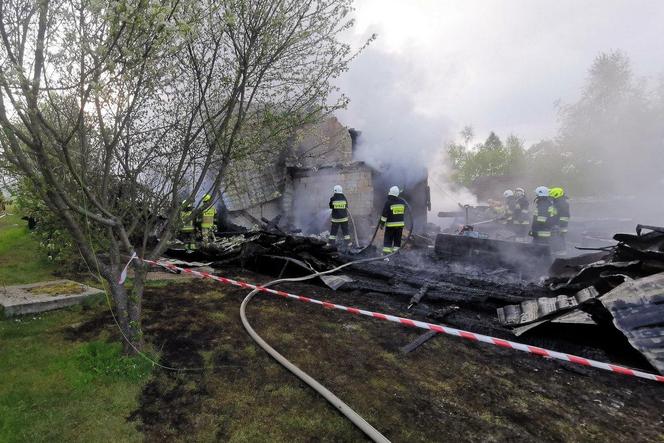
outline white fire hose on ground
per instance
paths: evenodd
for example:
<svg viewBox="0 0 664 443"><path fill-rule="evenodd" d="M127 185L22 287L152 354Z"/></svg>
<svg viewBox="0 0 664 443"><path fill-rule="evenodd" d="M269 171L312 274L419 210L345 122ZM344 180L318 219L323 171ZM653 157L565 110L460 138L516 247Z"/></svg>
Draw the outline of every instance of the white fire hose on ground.
<svg viewBox="0 0 664 443"><path fill-rule="evenodd" d="M256 343L279 363L321 395L338 410L371 439L376 442L385 442L389 443L390 441L339 398L309 375L296 366L268 344L266 341L261 338L251 326L246 316L246 306L258 291L258 289L254 289L243 299L240 309L240 315L242 323L246 331ZM317 272L303 277L287 278L275 280L262 285L262 287L267 287L284 282L296 282L308 280L321 276L333 273L353 264L365 262L378 261L398 253L398 251L388 255L358 260L346 263L340 266L327 271Z"/></svg>
<svg viewBox="0 0 664 443"><path fill-rule="evenodd" d="M334 394L305 372L296 366L268 344L265 340L261 338L251 326L246 316L246 307L259 289L254 289L243 299L240 309L240 318L246 331L256 343L279 363L321 395L371 439L376 442L389 443L389 440L358 414L349 406ZM261 287L267 287L284 282L299 282L334 273L353 264L380 261L397 254L400 249L388 255L357 260L349 262L327 271L317 272L301 277L278 279L267 283ZM411 219L411 227L410 232L404 243L404 246L409 242L414 225L410 207L406 201ZM360 252L364 251L372 244L380 224L377 224L370 244ZM355 238L357 243L357 233L355 229ZM351 219L355 228L355 224L351 215Z"/></svg>

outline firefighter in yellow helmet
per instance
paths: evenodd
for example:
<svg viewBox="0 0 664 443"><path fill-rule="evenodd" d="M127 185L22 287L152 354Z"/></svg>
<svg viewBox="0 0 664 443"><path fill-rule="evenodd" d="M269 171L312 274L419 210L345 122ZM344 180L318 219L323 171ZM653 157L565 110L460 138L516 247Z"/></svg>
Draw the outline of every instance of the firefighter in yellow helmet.
<svg viewBox="0 0 664 443"><path fill-rule="evenodd" d="M214 233L215 227L216 209L209 194L205 194L202 200L201 209L199 216L199 224L201 231L201 240L205 243L213 242L215 239Z"/></svg>
<svg viewBox="0 0 664 443"><path fill-rule="evenodd" d="M553 221L554 229L554 238L552 238L552 249L558 253L564 253L566 250L566 235L568 231L568 226L570 218L570 208L568 199L563 188L561 187L555 187L550 189L550 193L549 193L556 211L556 215Z"/></svg>
<svg viewBox="0 0 664 443"><path fill-rule="evenodd" d="M181 207L180 214L181 225L180 230L180 239L184 244L187 252L192 252L196 249L194 221L192 217L193 207L191 203L186 200L184 200Z"/></svg>

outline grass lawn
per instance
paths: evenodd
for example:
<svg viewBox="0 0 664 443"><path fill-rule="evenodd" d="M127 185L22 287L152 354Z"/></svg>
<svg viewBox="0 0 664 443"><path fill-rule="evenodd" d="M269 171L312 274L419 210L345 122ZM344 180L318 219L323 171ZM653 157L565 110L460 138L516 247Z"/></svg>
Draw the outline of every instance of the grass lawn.
<svg viewBox="0 0 664 443"><path fill-rule="evenodd" d="M70 327L108 310L105 304L91 307L79 307L29 316L0 320L0 442L77 441L142 441L142 435L126 417L137 407L139 394L150 372L150 365L143 360L130 359L120 355L120 343L105 340L103 335L90 341L77 341L76 336L69 333ZM0 218L0 286L27 283L51 279L56 268L38 249L38 244L18 215Z"/></svg>
<svg viewBox="0 0 664 443"><path fill-rule="evenodd" d="M24 220L21 220L20 215L15 213L11 215L0 218L0 286L30 283L52 279L56 266L48 260L44 254L38 251L38 242L30 233ZM10 213L15 212L10 209Z"/></svg>
<svg viewBox="0 0 664 443"><path fill-rule="evenodd" d="M67 339L65 332L69 325L77 324L106 307L98 306L90 309L77 308L0 321L0 372L2 379L0 386L0 442L72 441L141 441L142 437L133 424L127 421L127 417L137 406L138 396L151 368L142 361L120 356L120 344L102 341L78 342Z"/></svg>

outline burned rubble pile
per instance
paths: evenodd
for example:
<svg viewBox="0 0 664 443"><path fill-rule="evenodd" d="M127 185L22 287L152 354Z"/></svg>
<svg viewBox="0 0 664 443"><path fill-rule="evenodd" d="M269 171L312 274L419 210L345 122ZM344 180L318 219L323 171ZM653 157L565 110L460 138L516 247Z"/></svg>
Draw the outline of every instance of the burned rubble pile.
<svg viewBox="0 0 664 443"><path fill-rule="evenodd" d="M335 290L357 294L359 306L368 296L403 315L408 313L452 326L502 338L509 338L533 330L522 340L533 345L546 345L565 352L575 352L598 358L607 357L606 347L618 349L616 356L621 357L624 349L636 348L659 372L664 372L664 229L639 226L636 235L617 234L618 245L576 257L554 261L545 284L529 280L516 269L475 265L466 260L456 261L423 244L413 244L386 261L352 263L340 272L316 280ZM193 255L171 250L169 255L189 261L198 260L217 268L239 267L275 277L295 277L328 270L378 253L373 247L359 254L342 253L329 246L324 239L314 236L293 235L278 231L259 230L220 236L216 242L201 246ZM561 328L563 324L572 328L580 326L600 328L598 333L550 333L552 328ZM618 344L608 338L597 344L587 337L616 337L602 332L608 328L624 335L630 343ZM640 357L635 364L647 365Z"/></svg>
<svg viewBox="0 0 664 443"><path fill-rule="evenodd" d="M495 308L549 295L549 290L537 284L522 279L520 274L507 268L493 268L488 270L484 267L442 258L424 242L412 242L410 246L388 261L377 261L369 263L354 263L337 274L321 277L322 283L335 290L358 293L358 297L380 297L391 307L404 312L410 311L436 321L444 320L456 327L474 327L479 332L497 334L504 337L512 336L510 330L495 319ZM343 254L316 236L291 235L282 232L261 230L227 235L208 245L200 245L195 254L186 254L182 251L170 251L169 255L189 261L196 260L204 262L213 268L236 266L276 277L308 275L315 271L326 271L352 261L377 255L378 251L373 246L359 254Z"/></svg>
<svg viewBox="0 0 664 443"><path fill-rule="evenodd" d="M660 373L664 373L664 228L652 226L637 225L636 234L615 234L614 239L617 245L569 259L557 259L550 268L550 277L545 283L554 296L544 297L498 308L497 313L501 323L514 328L514 334L519 335L546 323L557 324L575 324L592 325L603 328L617 328L627 339L633 348L640 352Z"/></svg>

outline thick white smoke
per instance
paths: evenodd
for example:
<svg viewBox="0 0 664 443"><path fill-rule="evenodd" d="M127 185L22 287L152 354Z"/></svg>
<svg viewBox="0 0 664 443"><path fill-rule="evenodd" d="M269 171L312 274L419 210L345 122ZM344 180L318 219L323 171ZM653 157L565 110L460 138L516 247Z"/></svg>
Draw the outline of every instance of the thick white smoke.
<svg viewBox="0 0 664 443"><path fill-rule="evenodd" d="M403 55L399 57L371 48L354 61L349 72L343 77L340 87L352 99L349 108L337 114L343 124L361 131L355 157L378 170L385 171L392 177L395 183L407 188L423 179L428 170L432 201L431 221L436 222L438 210L456 210L459 202L473 204L476 200L470 192L452 185L449 180L450 169L445 150L446 145L450 138L450 122L444 115L427 112L418 106L418 97L431 79L427 73L413 68L413 64L405 62Z"/></svg>

